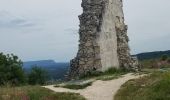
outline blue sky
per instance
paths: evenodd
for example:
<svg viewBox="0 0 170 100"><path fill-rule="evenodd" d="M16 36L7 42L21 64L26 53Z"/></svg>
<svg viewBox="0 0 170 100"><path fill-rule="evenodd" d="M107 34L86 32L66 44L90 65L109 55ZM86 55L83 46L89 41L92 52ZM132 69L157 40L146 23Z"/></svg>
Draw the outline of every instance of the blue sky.
<svg viewBox="0 0 170 100"><path fill-rule="evenodd" d="M0 0L0 52L13 53L17 55L24 61L48 59L53 59L59 62L63 62L68 61L74 57L77 53L78 39L78 29L79 21L77 16L82 13L81 0L75 0L71 1L65 0ZM124 0L124 10L126 23L129 27L128 34L130 38L130 45L132 54L148 51L162 50L166 50L170 49L170 27L170 22L169 20L170 16L170 12L168 12L170 8L170 0Z"/></svg>

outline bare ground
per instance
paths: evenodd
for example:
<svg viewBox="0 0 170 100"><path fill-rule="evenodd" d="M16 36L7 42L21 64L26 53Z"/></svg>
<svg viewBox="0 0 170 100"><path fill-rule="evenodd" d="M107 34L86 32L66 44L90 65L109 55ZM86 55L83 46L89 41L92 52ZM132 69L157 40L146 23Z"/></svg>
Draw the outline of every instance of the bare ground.
<svg viewBox="0 0 170 100"><path fill-rule="evenodd" d="M122 76L124 77L120 77L120 78L108 81L104 81L98 80L94 82L93 83L92 85L84 89L79 90L65 89L67 88L54 87L54 85L44 86L43 87L47 88L56 92L66 92L79 93L83 96L88 100L113 100L113 98L116 93L120 88L123 84L129 80L139 78L143 76L144 75L135 75L131 73L127 74Z"/></svg>

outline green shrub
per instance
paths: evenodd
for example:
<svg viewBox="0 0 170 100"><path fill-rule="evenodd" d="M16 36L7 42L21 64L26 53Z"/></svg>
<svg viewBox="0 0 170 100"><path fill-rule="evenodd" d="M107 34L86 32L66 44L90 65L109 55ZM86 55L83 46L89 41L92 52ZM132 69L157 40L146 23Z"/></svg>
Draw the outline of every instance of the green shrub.
<svg viewBox="0 0 170 100"><path fill-rule="evenodd" d="M19 60L19 59L16 55L12 54L11 55L9 54L6 55L2 53L0 53L0 85L7 85L5 84L13 85L17 85L24 84L26 79L24 73L24 72L22 68L23 64L21 60Z"/></svg>
<svg viewBox="0 0 170 100"><path fill-rule="evenodd" d="M161 59L162 61L166 61L168 59L168 55L162 55Z"/></svg>
<svg viewBox="0 0 170 100"><path fill-rule="evenodd" d="M28 80L29 84L34 85L38 84L42 85L45 84L47 77L47 72L43 69L39 67L35 66L33 68L32 66L31 72L28 76Z"/></svg>
<svg viewBox="0 0 170 100"><path fill-rule="evenodd" d="M168 58L167 62L170 63L170 58Z"/></svg>

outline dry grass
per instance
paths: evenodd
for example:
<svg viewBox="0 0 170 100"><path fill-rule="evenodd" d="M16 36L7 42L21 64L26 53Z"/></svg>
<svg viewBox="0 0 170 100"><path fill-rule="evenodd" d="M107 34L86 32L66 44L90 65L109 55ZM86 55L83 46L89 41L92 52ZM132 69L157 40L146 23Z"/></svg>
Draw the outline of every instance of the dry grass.
<svg viewBox="0 0 170 100"><path fill-rule="evenodd" d="M170 72L165 72L155 71L157 72L152 72L154 73L150 75L139 79L133 80L128 81L127 83L123 85L116 95L114 100L170 100Z"/></svg>
<svg viewBox="0 0 170 100"><path fill-rule="evenodd" d="M1 87L0 90L0 100L85 100L85 98L84 98L78 94L70 93L56 93L50 90L43 88L39 86L25 86L21 87L12 87L14 88L6 87Z"/></svg>

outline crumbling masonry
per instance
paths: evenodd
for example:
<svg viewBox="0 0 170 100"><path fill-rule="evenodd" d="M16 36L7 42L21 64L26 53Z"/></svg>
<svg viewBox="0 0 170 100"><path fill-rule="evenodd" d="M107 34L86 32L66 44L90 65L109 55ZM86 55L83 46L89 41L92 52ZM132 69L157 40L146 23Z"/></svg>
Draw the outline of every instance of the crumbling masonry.
<svg viewBox="0 0 170 100"><path fill-rule="evenodd" d="M104 71L110 68L111 67L131 69L134 64L130 54L130 50L128 44L129 39L127 35L127 24L126 26L124 22L123 5L122 0L82 0L82 2L83 14L79 16L80 22L79 37L80 35L79 45L79 49L77 55L70 63L69 77L72 78L78 77L86 74L93 71Z"/></svg>

